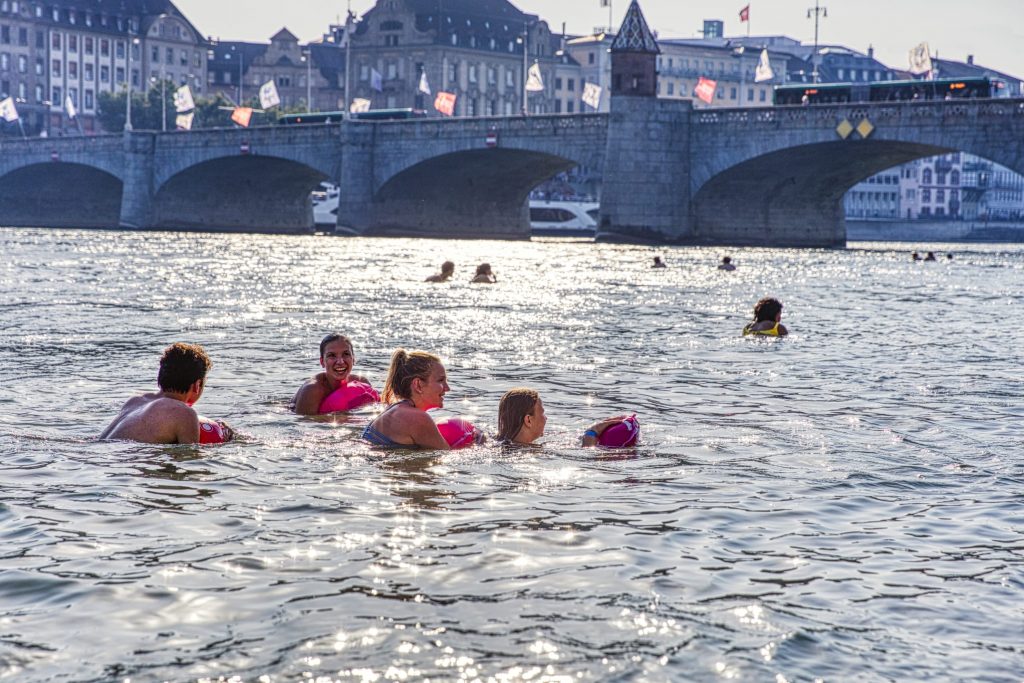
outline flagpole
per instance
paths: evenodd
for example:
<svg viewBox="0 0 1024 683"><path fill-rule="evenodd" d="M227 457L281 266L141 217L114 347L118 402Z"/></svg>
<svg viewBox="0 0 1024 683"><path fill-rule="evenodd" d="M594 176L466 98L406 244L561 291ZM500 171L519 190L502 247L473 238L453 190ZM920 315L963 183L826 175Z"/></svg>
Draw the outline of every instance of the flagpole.
<svg viewBox="0 0 1024 683"><path fill-rule="evenodd" d="M347 12L345 29L346 51L345 78L345 86L343 103L344 107L344 116L348 118L351 100L351 40L350 29L352 21L351 0L349 0Z"/></svg>
<svg viewBox="0 0 1024 683"><path fill-rule="evenodd" d="M523 61L522 84L522 116L528 115L528 93L527 88L528 64L528 25L524 20L523 41Z"/></svg>

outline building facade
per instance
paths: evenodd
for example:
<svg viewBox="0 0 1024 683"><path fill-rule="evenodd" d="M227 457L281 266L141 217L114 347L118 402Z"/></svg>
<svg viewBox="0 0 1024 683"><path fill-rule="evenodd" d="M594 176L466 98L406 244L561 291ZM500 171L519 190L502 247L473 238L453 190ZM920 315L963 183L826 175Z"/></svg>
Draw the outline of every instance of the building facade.
<svg viewBox="0 0 1024 683"><path fill-rule="evenodd" d="M96 118L99 93L147 89L164 77L176 84L190 83L200 94L205 80L207 47L206 41L171 2L163 0L0 0L0 97L14 97L21 119L17 134L52 135L100 132Z"/></svg>

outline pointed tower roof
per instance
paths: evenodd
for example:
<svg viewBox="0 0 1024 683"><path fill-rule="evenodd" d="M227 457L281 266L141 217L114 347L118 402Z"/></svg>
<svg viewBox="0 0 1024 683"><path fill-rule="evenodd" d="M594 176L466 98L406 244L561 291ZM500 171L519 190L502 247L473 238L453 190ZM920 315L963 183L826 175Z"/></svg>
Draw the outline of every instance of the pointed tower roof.
<svg viewBox="0 0 1024 683"><path fill-rule="evenodd" d="M621 25L618 33L610 49L611 53L624 52L654 54L660 54L660 49L654 36L650 29L640 8L637 0L632 0L631 4Z"/></svg>

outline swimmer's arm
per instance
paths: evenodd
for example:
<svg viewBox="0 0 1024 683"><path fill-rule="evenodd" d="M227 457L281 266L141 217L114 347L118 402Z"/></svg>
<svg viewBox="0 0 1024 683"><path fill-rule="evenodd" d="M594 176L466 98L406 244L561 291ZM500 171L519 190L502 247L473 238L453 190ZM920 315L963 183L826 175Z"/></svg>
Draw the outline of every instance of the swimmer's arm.
<svg viewBox="0 0 1024 683"><path fill-rule="evenodd" d="M424 449L437 450L450 450L450 446L441 435L433 419L425 412L421 411L416 411L420 414L415 414L410 416L410 436L413 440L416 446Z"/></svg>
<svg viewBox="0 0 1024 683"><path fill-rule="evenodd" d="M327 393L326 388L318 375L317 377L307 381L298 391L295 396L292 403L292 409L296 414L309 416L318 414L320 405Z"/></svg>
<svg viewBox="0 0 1024 683"><path fill-rule="evenodd" d="M182 408L174 411L173 419L175 425L176 443L181 444L198 444L200 440L200 428L198 415L194 409L182 404Z"/></svg>
<svg viewBox="0 0 1024 683"><path fill-rule="evenodd" d="M778 330L779 336L786 336L788 335L788 331L786 327L780 323L778 327Z"/></svg>

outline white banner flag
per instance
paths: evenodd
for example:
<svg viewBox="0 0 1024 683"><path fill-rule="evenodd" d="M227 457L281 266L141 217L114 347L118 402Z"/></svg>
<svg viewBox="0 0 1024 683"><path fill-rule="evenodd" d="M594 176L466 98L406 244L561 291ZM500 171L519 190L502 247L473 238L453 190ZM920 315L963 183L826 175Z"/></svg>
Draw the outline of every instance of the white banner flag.
<svg viewBox="0 0 1024 683"><path fill-rule="evenodd" d="M19 117L13 98L9 97L0 102L0 117L9 122L13 122L19 120Z"/></svg>
<svg viewBox="0 0 1024 683"><path fill-rule="evenodd" d="M184 114L179 114L176 118L176 128L184 130L191 130L194 121L195 113L194 111Z"/></svg>
<svg viewBox="0 0 1024 683"><path fill-rule="evenodd" d="M281 101L274 81L270 80L260 87L259 96L262 109L268 109L280 105Z"/></svg>
<svg viewBox="0 0 1024 683"><path fill-rule="evenodd" d="M174 93L174 102L177 113L184 113L193 110L195 106L194 100L188 85L183 85Z"/></svg>
<svg viewBox="0 0 1024 683"><path fill-rule="evenodd" d="M758 83L772 80L774 77L774 73L771 67L769 56L767 49L763 49L757 66L755 72L755 82Z"/></svg>
<svg viewBox="0 0 1024 683"><path fill-rule="evenodd" d="M920 75L932 71L932 65L928 43L921 43L910 51L909 56L910 72L915 75Z"/></svg>
<svg viewBox="0 0 1024 683"><path fill-rule="evenodd" d="M379 92L383 92L383 79L382 74L375 69L371 68L371 87L375 90Z"/></svg>
<svg viewBox="0 0 1024 683"><path fill-rule="evenodd" d="M526 85L526 90L530 92L536 92L543 91L545 88L539 64L535 62L529 69L528 74L528 79Z"/></svg>
<svg viewBox="0 0 1024 683"><path fill-rule="evenodd" d="M67 114L70 119L75 119L77 115L77 111L73 101L69 93L65 99L65 110Z"/></svg>
<svg viewBox="0 0 1024 683"><path fill-rule="evenodd" d="M349 109L351 113L361 113L368 112L370 109L371 101L363 98L354 98Z"/></svg>
<svg viewBox="0 0 1024 683"><path fill-rule="evenodd" d="M584 90L581 98L584 103L596 110L600 108L602 93L602 89L598 84L586 82L584 86Z"/></svg>
<svg viewBox="0 0 1024 683"><path fill-rule="evenodd" d="M432 94L427 77L425 69L421 74L421 76L418 87L418 91L423 94L430 95Z"/></svg>

